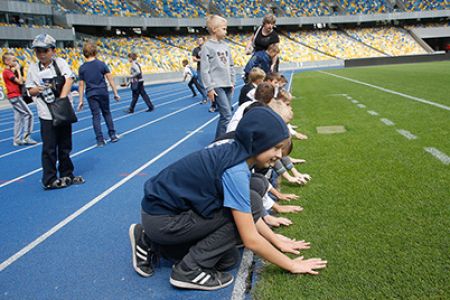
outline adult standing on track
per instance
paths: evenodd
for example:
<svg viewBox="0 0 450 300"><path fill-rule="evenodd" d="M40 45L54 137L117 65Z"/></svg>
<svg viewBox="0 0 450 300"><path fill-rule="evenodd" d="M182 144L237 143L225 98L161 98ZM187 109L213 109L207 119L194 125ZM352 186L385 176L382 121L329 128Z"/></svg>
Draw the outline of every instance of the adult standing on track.
<svg viewBox="0 0 450 300"><path fill-rule="evenodd" d="M137 53L130 53L128 56L130 64L132 64L130 74L131 72L130 81L131 79L132 100L129 109L124 112L130 113L134 113L134 109L139 96L141 96L148 107L147 112L150 112L154 110L154 107L148 95L145 90L144 85L144 80L142 75L142 71L140 66L137 62Z"/></svg>
<svg viewBox="0 0 450 300"><path fill-rule="evenodd" d="M271 44L276 44L280 42L279 34L275 30L276 18L273 14L269 14L264 16L262 24L263 25L258 27L248 42L246 46L246 54L249 55L255 52L260 51L266 51ZM271 69L272 72L278 72L279 64L279 60L278 55L273 58Z"/></svg>

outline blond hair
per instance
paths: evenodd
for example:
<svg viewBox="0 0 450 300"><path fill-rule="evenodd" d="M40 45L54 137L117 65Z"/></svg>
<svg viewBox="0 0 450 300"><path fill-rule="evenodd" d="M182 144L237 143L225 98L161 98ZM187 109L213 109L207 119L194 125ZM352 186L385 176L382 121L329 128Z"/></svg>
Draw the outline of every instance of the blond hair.
<svg viewBox="0 0 450 300"><path fill-rule="evenodd" d="M272 14L268 14L264 16L263 21L262 20L263 25L266 24L275 24L276 22L276 17Z"/></svg>
<svg viewBox="0 0 450 300"><path fill-rule="evenodd" d="M286 90L282 89L280 89L277 96L277 100L283 101L285 104L289 105L292 99L292 96L290 92Z"/></svg>
<svg viewBox="0 0 450 300"><path fill-rule="evenodd" d="M261 68L255 67L251 69L248 76L248 80L253 83L257 81L258 80L264 80L266 73Z"/></svg>
<svg viewBox="0 0 450 300"><path fill-rule="evenodd" d="M272 101L267 105L280 116L286 124L290 122L293 118L293 114L292 107L287 105L282 101L277 99Z"/></svg>
<svg viewBox="0 0 450 300"><path fill-rule="evenodd" d="M272 44L268 46L267 51L268 52L269 52L273 53L278 54L280 53L280 49L277 43L273 44Z"/></svg>
<svg viewBox="0 0 450 300"><path fill-rule="evenodd" d="M209 15L206 21L206 25L209 33L212 34L213 34L215 28L217 28L220 24L222 22L226 22L228 21L224 18L220 16L216 15L211 15L210 17Z"/></svg>

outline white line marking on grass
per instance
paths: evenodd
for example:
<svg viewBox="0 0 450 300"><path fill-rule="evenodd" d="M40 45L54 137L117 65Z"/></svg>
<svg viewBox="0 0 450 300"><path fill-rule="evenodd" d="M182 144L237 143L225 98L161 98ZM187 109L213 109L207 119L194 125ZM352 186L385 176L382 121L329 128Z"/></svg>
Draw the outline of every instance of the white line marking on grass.
<svg viewBox="0 0 450 300"><path fill-rule="evenodd" d="M361 108L365 108L367 107L363 104L357 104L357 107Z"/></svg>
<svg viewBox="0 0 450 300"><path fill-rule="evenodd" d="M397 129L397 132L409 140L412 140L417 139L417 136L406 130L402 129Z"/></svg>
<svg viewBox="0 0 450 300"><path fill-rule="evenodd" d="M48 238L85 212L99 202L140 173L145 169L174 149L185 141L217 119L219 116L217 115L177 142L172 145L152 159L135 170L132 173L121 180L90 201L82 207L33 241L16 253L0 264L0 272L2 271L43 242Z"/></svg>
<svg viewBox="0 0 450 300"><path fill-rule="evenodd" d="M198 105L198 103L194 103L190 105L168 114L143 124L139 126L127 131L120 134L122 137L152 124L158 122L171 116L178 113L188 109L194 106ZM42 168L38 168L25 174L0 184L0 188L2 188L15 182L22 180L22 179L30 176L37 173L42 170ZM96 148L96 145L92 145L71 155L70 157L72 158L80 155L86 152Z"/></svg>
<svg viewBox="0 0 450 300"><path fill-rule="evenodd" d="M359 103L357 100L353 99L350 101L355 104Z"/></svg>
<svg viewBox="0 0 450 300"><path fill-rule="evenodd" d="M347 94L329 94L329 96L340 96L347 97Z"/></svg>
<svg viewBox="0 0 450 300"><path fill-rule="evenodd" d="M243 255L240 266L238 272L236 276L235 284L233 290L231 298L231 300L241 300L245 299L246 285L247 279L249 275L249 271L251 267L253 259L253 252L247 249L244 249Z"/></svg>
<svg viewBox="0 0 450 300"><path fill-rule="evenodd" d="M450 163L450 157L446 155L446 154L435 148L431 147L428 147L424 148L424 150L432 155L437 159L441 161L444 165L449 165Z"/></svg>
<svg viewBox="0 0 450 300"><path fill-rule="evenodd" d="M287 90L290 92L291 92L292 81L293 79L294 72L292 71L290 76L288 88Z"/></svg>
<svg viewBox="0 0 450 300"><path fill-rule="evenodd" d="M389 93L403 97L408 99L437 107L445 110L450 111L450 107L437 103L421 98L413 96L398 92L378 86L367 83L353 79L338 75L322 71L318 71L321 73L325 74L342 79L355 83L363 85L376 89Z"/></svg>
<svg viewBox="0 0 450 300"><path fill-rule="evenodd" d="M393 126L395 125L394 122L393 122L390 120L385 118L381 118L380 121L386 125L389 126Z"/></svg>
<svg viewBox="0 0 450 300"><path fill-rule="evenodd" d="M369 110L370 111L367 111L370 115L377 116L379 115L377 112Z"/></svg>

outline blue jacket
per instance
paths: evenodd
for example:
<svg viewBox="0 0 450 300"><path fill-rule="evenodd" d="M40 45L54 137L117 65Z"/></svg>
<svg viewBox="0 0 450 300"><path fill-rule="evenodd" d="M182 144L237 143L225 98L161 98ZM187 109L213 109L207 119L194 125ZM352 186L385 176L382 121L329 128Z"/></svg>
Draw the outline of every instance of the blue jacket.
<svg viewBox="0 0 450 300"><path fill-rule="evenodd" d="M280 117L270 109L257 107L251 110L244 115L236 130L235 140L227 140L216 142L201 150L188 155L172 164L147 181L144 186L144 197L142 201L142 207L145 212L151 215L176 215L188 210L192 210L203 217L208 218L218 209L223 206L223 195L222 176L225 170L267 150L289 137L288 129Z"/></svg>
<svg viewBox="0 0 450 300"><path fill-rule="evenodd" d="M254 53L253 55L246 65L244 69L244 71L247 75L251 70L252 68L257 67L258 67L265 71L267 75L268 74L271 73L272 58L269 56L265 50L261 50Z"/></svg>

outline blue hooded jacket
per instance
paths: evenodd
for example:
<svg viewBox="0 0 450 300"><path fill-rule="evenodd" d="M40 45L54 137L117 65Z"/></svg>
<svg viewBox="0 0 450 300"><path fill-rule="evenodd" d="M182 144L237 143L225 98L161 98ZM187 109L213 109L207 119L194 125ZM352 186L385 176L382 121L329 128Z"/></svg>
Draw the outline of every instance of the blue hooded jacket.
<svg viewBox="0 0 450 300"><path fill-rule="evenodd" d="M273 147L290 136L288 130L282 119L269 108L261 108L257 107L246 113L239 123L234 140L227 140L216 142L201 150L190 154L170 165L158 174L147 181L144 186L144 197L141 204L144 211L151 215L177 215L185 211L192 210L203 217L208 218L212 216L213 212L223 206L223 197L222 175L227 169L236 165Z"/></svg>
<svg viewBox="0 0 450 300"><path fill-rule="evenodd" d="M252 68L257 67L261 68L267 74L271 73L272 58L269 55L265 50L261 50L254 53L253 55L244 68L244 72L247 74L251 71Z"/></svg>

